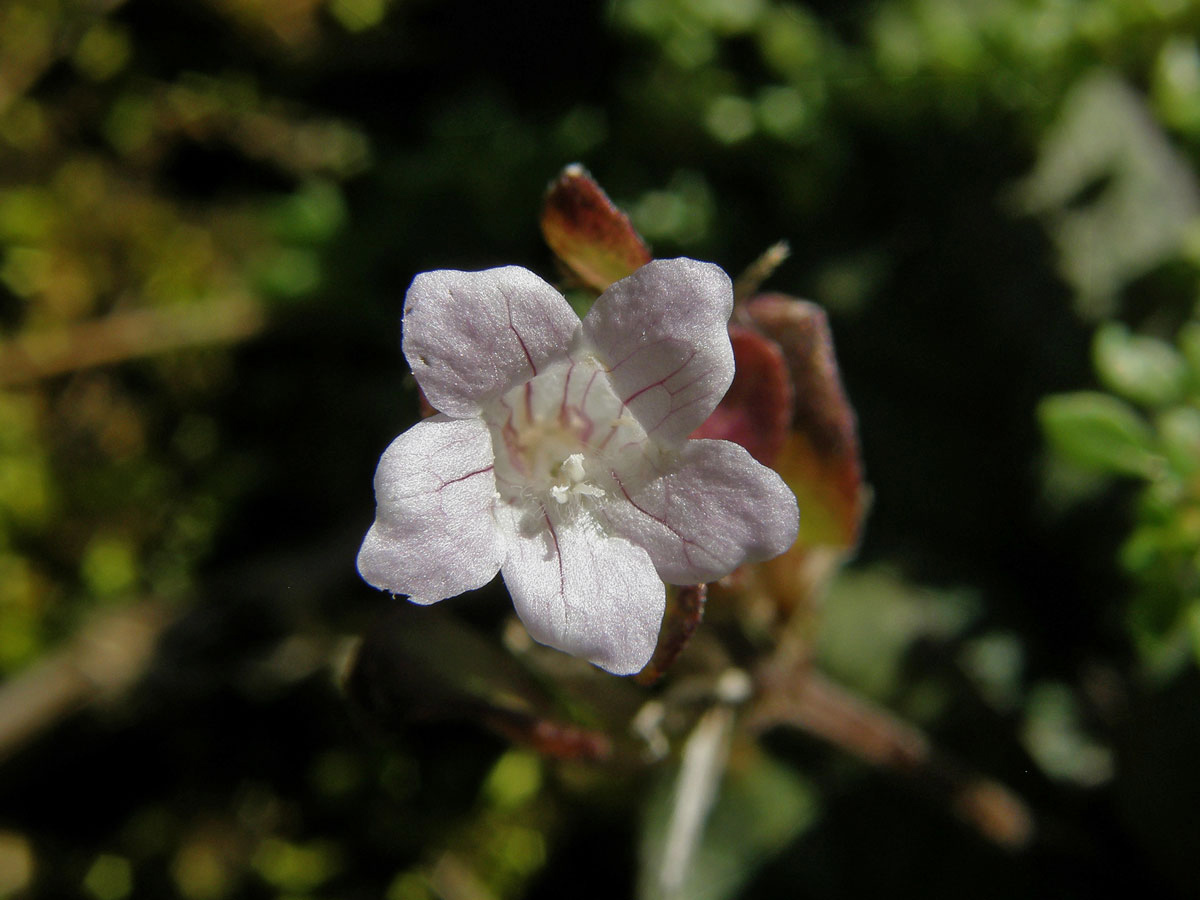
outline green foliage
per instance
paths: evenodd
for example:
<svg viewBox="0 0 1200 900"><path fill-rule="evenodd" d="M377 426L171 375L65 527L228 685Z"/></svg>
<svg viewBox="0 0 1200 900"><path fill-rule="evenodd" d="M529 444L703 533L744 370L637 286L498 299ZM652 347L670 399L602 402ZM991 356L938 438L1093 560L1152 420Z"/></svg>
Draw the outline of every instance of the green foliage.
<svg viewBox="0 0 1200 900"><path fill-rule="evenodd" d="M1195 626L1200 605L1200 421L1200 370L1194 346L1197 323L1189 322L1179 333L1177 347L1155 337L1132 334L1124 325L1111 321L1096 331L1092 355L1101 381L1119 396L1086 392L1048 397L1039 407L1041 422L1051 446L1062 458L1096 472L1135 478L1145 484L1138 503L1136 521L1119 557L1137 587L1128 612L1129 632L1143 662L1152 675L1163 680L1175 676L1190 657L1200 662Z"/></svg>
<svg viewBox="0 0 1200 900"><path fill-rule="evenodd" d="M310 299L322 280L318 252L345 224L345 206L337 181L362 164L362 137L343 123L319 120L261 93L248 79L183 72L174 80L135 77L151 49L134 40L128 26L71 4L13 3L5 8L4 42L20 39L20 51L5 55L16 94L0 101L0 282L9 294L0 359L0 442L0 538L12 571L22 573L7 591L8 622L0 666L7 671L29 661L86 616L90 608L146 599L182 600L192 589L195 571L221 525L223 511L248 485L226 453L224 432L207 410L228 390L229 357L221 347L257 332L273 298ZM212 198L184 203L169 182L172 156L222 142L271 166L295 185L288 190L217 191ZM77 91L87 99L76 112L35 90L39 77L64 54L81 76ZM79 139L81 132L102 136L107 146Z"/></svg>
<svg viewBox="0 0 1200 900"><path fill-rule="evenodd" d="M1052 777L1090 786L1102 784L1113 776L1114 759L1111 749L1099 743L1085 733L1079 704L1069 687L1059 684L1043 683L1034 686L1025 704L1025 720L1021 735L1030 753L1044 771Z"/></svg>
<svg viewBox="0 0 1200 900"><path fill-rule="evenodd" d="M901 672L908 649L920 639L946 641L963 632L978 613L977 600L963 591L936 592L914 588L891 572L875 570L845 574L832 588L829 604L816 647L823 668L869 696L893 701L899 698L890 695L904 684Z"/></svg>
<svg viewBox="0 0 1200 900"><path fill-rule="evenodd" d="M1146 100L1114 72L1099 69L1084 76L1066 95L1061 112L1042 139L1037 165L1018 191L1026 209L1045 216L1059 251L1059 266L1063 276L1075 291L1077 308L1090 318L1112 314L1121 289L1157 266L1177 257L1188 239L1200 210L1195 177L1186 160L1182 159L1159 124L1148 115Z"/></svg>
<svg viewBox="0 0 1200 900"><path fill-rule="evenodd" d="M1128 476L1144 484L1133 528L1119 558L1135 587L1126 616L1130 635L1146 669L1161 680L1175 677L1195 646L1189 623L1195 619L1199 543L1191 525L1200 496L1197 480L1197 413L1200 408L1200 360L1196 348L1197 322L1186 321L1172 342L1162 338L1179 306L1189 306L1200 279L1192 246L1200 212L1200 190L1187 154L1195 150L1193 120L1200 98L1190 76L1196 46L1183 36L1161 35L1154 52L1151 95L1148 100L1109 72L1092 74L1067 96L1062 113L1043 144L1036 169L1021 189L1029 208L1047 216L1059 250L1062 273L1074 289L1080 311L1103 320L1092 338L1092 360L1099 383L1111 393L1076 393L1047 397L1038 407L1046 438L1060 458L1098 474ZM1123 296L1164 269L1175 273L1163 296L1179 298L1149 314L1145 332L1133 331L1120 317ZM1154 34L1156 16L1170 17L1165 8L1136 22L1143 38Z"/></svg>
<svg viewBox="0 0 1200 900"><path fill-rule="evenodd" d="M1109 395L1092 391L1046 398L1039 407L1039 414L1048 438L1058 452L1077 465L1103 472L1115 472L1135 476L1151 477L1159 468L1153 433L1136 411L1126 403Z"/></svg>
<svg viewBox="0 0 1200 900"><path fill-rule="evenodd" d="M1140 405L1150 408L1163 408L1179 400L1184 390L1188 374L1184 361L1178 352L1168 344L1155 338L1132 334L1120 323L1107 323L1098 330L1093 343L1094 363L1100 380L1112 391Z"/></svg>

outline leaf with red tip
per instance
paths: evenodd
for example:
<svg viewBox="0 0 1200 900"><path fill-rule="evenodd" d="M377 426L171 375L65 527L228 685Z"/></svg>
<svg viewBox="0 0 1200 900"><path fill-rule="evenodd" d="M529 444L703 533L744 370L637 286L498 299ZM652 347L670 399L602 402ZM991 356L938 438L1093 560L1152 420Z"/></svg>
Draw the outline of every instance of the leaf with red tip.
<svg viewBox="0 0 1200 900"><path fill-rule="evenodd" d="M731 387L709 418L690 437L730 440L745 447L758 462L771 467L784 444L792 421L794 394L786 359L778 344L754 331L732 324L728 329L735 359L735 374Z"/></svg>
<svg viewBox="0 0 1200 900"><path fill-rule="evenodd" d="M561 261L588 287L601 292L611 284L629 275L652 259L650 252L626 215L618 209L582 166L574 164L566 167L550 188L545 199L541 225L546 242Z"/></svg>

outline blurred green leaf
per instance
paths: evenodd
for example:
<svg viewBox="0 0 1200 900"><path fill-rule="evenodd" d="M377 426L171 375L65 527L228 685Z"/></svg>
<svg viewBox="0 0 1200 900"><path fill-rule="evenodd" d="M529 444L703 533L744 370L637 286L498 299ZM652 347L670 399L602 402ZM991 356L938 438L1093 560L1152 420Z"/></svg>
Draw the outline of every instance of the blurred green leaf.
<svg viewBox="0 0 1200 900"><path fill-rule="evenodd" d="M95 860L85 876L82 885L86 892L97 900L120 900L131 893L133 886L133 871L129 860L123 857L110 854L100 854Z"/></svg>
<svg viewBox="0 0 1200 900"><path fill-rule="evenodd" d="M345 204L340 189L333 183L324 179L314 178L305 183L298 191L279 201L270 212L270 223L275 234L282 240L293 243L319 244L329 240L344 224L346 216Z"/></svg>
<svg viewBox="0 0 1200 900"><path fill-rule="evenodd" d="M375 27L382 21L388 9L389 0L330 0L327 7L330 15L349 32L360 32Z"/></svg>
<svg viewBox="0 0 1200 900"><path fill-rule="evenodd" d="M491 805L503 809L514 809L527 803L537 795L542 785L542 767L540 759L529 750L511 749L501 756L484 782L483 791Z"/></svg>
<svg viewBox="0 0 1200 900"><path fill-rule="evenodd" d="M1156 421L1162 448L1173 470L1180 475L1186 477L1195 473L1200 467L1200 409L1190 406L1173 408L1162 413Z"/></svg>
<svg viewBox="0 0 1200 900"><path fill-rule="evenodd" d="M1181 328L1177 338L1178 345L1189 370L1191 391L1195 395L1200 395L1200 321L1190 321Z"/></svg>
<svg viewBox="0 0 1200 900"><path fill-rule="evenodd" d="M1164 540L1162 535L1163 529L1160 524L1141 523L1136 527L1122 546L1119 556L1122 567L1133 574L1143 574L1148 572L1159 558Z"/></svg>
<svg viewBox="0 0 1200 900"><path fill-rule="evenodd" d="M1021 701L1021 683L1025 668L1025 653L1019 636L1013 633L992 631L964 643L958 659L964 670L972 679L985 699L994 707L1005 712L1019 708Z"/></svg>
<svg viewBox="0 0 1200 900"><path fill-rule="evenodd" d="M633 222L644 237L651 242L661 241L686 246L697 243L707 237L718 215L715 196L704 174L682 169L674 174L665 189L650 191L644 194L631 206L630 213Z"/></svg>
<svg viewBox="0 0 1200 900"><path fill-rule="evenodd" d="M322 273L320 260L312 250L296 247L276 249L258 259L254 270L256 287L271 297L290 300L304 297L316 289L321 281Z"/></svg>
<svg viewBox="0 0 1200 900"><path fill-rule="evenodd" d="M1154 435L1144 420L1126 403L1112 396L1096 392L1079 392L1048 397L1039 404L1038 415L1043 429L1053 448L1069 461L1084 468L1151 479L1161 468L1161 458L1154 453Z"/></svg>
<svg viewBox="0 0 1200 900"><path fill-rule="evenodd" d="M1200 49L1194 36L1176 35L1164 41L1155 61L1152 84L1152 94L1156 108L1165 122L1174 128L1195 135L1200 133Z"/></svg>
<svg viewBox="0 0 1200 900"><path fill-rule="evenodd" d="M1040 683L1033 688L1026 704L1023 740L1026 747L1042 769L1051 777L1090 786L1102 783L1112 777L1114 764L1111 750L1084 733L1079 705L1068 686L1056 683Z"/></svg>
<svg viewBox="0 0 1200 900"><path fill-rule="evenodd" d="M277 837L270 837L261 843L253 856L252 864L264 881L279 889L295 892L308 893L331 878L342 868L341 851L335 843L327 840L316 840L303 844L289 842Z"/></svg>
<svg viewBox="0 0 1200 900"><path fill-rule="evenodd" d="M112 77L126 65L132 53L131 41L127 31L114 23L103 21L89 29L79 41L72 56L73 63L84 75L96 81L102 81Z"/></svg>
<svg viewBox="0 0 1200 900"><path fill-rule="evenodd" d="M1179 253L1200 208L1194 171L1172 145L1142 98L1117 72L1099 69L1079 81L1064 98L1059 118L1045 134L1035 168L1019 190L1025 209L1048 217L1048 226L1059 248L1061 273L1076 292L1081 311L1094 316L1111 313L1118 292L1127 284Z"/></svg>
<svg viewBox="0 0 1200 900"><path fill-rule="evenodd" d="M1151 407L1163 407L1177 400L1184 388L1188 369L1184 360L1176 350L1165 342L1152 337L1131 334L1125 326L1111 321L1097 330L1093 345L1093 361L1101 381L1113 391L1135 402Z"/></svg>
<svg viewBox="0 0 1200 900"><path fill-rule="evenodd" d="M88 544L81 563L81 575L90 592L97 597L109 597L130 590L137 581L139 568L135 549L127 538L117 535L97 535Z"/></svg>
<svg viewBox="0 0 1200 900"><path fill-rule="evenodd" d="M1194 657L1194 620L1191 612L1181 613L1178 587L1171 584L1151 584L1144 586L1132 600L1127 614L1127 624L1144 674L1153 683L1165 683L1175 678Z"/></svg>
<svg viewBox="0 0 1200 900"><path fill-rule="evenodd" d="M1193 657L1196 665L1200 665L1200 598L1192 601L1186 613L1186 623L1191 642Z"/></svg>
<svg viewBox="0 0 1200 900"><path fill-rule="evenodd" d="M978 601L973 594L962 590L938 592L915 587L893 571L879 567L865 571L846 571L831 585L818 638L817 657L822 670L837 677L838 681L877 699L888 699L895 695L904 655L915 640L924 637L947 639L961 632L978 614Z"/></svg>

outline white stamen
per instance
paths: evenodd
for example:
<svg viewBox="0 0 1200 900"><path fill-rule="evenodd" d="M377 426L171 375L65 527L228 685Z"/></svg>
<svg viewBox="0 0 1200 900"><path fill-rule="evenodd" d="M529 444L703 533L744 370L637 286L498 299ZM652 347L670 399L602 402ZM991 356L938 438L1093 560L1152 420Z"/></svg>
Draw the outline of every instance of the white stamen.
<svg viewBox="0 0 1200 900"><path fill-rule="evenodd" d="M539 502L549 507L563 506L565 514L572 514L580 504L609 497L609 473L635 462L649 442L643 428L626 412L604 372L593 360L582 360L545 371L527 383L511 390L485 414L492 431L496 476L500 491L509 502Z"/></svg>
<svg viewBox="0 0 1200 900"><path fill-rule="evenodd" d="M583 481L587 475L584 466L584 455L581 453L572 453L564 461L562 465L562 472L573 484L577 484Z"/></svg>

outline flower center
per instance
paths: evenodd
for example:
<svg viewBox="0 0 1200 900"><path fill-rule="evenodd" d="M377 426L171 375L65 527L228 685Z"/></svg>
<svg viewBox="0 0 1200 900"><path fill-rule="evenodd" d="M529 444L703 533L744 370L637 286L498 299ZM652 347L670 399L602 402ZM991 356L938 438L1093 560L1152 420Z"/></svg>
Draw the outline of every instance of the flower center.
<svg viewBox="0 0 1200 900"><path fill-rule="evenodd" d="M545 509L561 508L604 497L618 488L619 475L643 458L647 440L646 433L617 396L603 367L588 359L558 365L507 392L484 413L492 433L497 484L502 498L510 502L535 502Z"/></svg>

